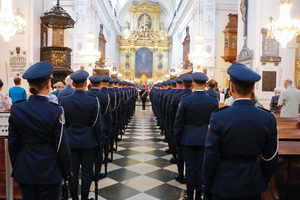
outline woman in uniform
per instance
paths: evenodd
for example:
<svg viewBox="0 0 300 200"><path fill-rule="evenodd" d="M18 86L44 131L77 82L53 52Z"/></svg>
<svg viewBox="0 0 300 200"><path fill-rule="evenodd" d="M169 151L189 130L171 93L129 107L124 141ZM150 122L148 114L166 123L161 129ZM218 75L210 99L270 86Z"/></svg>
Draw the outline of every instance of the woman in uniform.
<svg viewBox="0 0 300 200"><path fill-rule="evenodd" d="M9 151L11 162L13 169L12 176L17 181L21 191L23 200L57 200L59 197L59 189L62 178L67 178L71 173L71 155L67 138L65 134L64 119L64 113L63 108L55 104L50 103L47 97L51 87L51 75L54 67L48 62L39 62L26 70L22 77L28 81L31 94L28 100L19 101L12 105L11 110L11 115L9 119Z"/></svg>

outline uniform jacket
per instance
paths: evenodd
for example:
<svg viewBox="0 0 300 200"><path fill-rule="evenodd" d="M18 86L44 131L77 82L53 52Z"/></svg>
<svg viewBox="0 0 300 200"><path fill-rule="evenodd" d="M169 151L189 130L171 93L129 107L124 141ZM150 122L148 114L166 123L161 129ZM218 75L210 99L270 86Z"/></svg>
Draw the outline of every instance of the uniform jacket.
<svg viewBox="0 0 300 200"><path fill-rule="evenodd" d="M219 108L218 100L215 98L208 95L203 91L196 91L192 94L187 96L182 97L182 100L178 109L175 120L174 131L175 137L178 145L181 140L181 145L196 146L204 146L206 138L208 128L209 120L211 116L212 112Z"/></svg>
<svg viewBox="0 0 300 200"><path fill-rule="evenodd" d="M94 148L101 145L102 137L104 136L102 132L101 116L101 112L99 102L97 97L88 95L85 91L81 90L76 90L72 95L66 96L62 98L61 103L65 111L67 131L70 147L72 149L85 149Z"/></svg>
<svg viewBox="0 0 300 200"><path fill-rule="evenodd" d="M216 98L220 99L220 94L214 90L210 88L204 92L208 93L207 94Z"/></svg>
<svg viewBox="0 0 300 200"><path fill-rule="evenodd" d="M113 120L112 122L114 125L117 120L117 115L116 110L117 112L116 108L117 104L116 93L113 91L112 91L105 87L103 87L102 86L101 91L104 93L108 94L110 96L110 100L112 115L112 120Z"/></svg>
<svg viewBox="0 0 300 200"><path fill-rule="evenodd" d="M139 93L139 95L140 95L141 99L144 99L144 100L147 99L148 93L145 89L142 89ZM145 94L144 93L145 93ZM144 94L144 95L143 94Z"/></svg>
<svg viewBox="0 0 300 200"><path fill-rule="evenodd" d="M61 182L63 177L65 177L69 175L71 168L71 154L66 133L64 122L64 113L62 108L57 105L51 104L46 96L30 96L27 101L18 102L12 105L11 110L11 114L9 120L9 134L8 138L9 142L9 151L11 162L13 169L12 176L18 182L29 184L36 184L40 185L53 184ZM53 148L46 149L28 148L22 147L24 143L33 144L46 144L53 145Z"/></svg>
<svg viewBox="0 0 300 200"><path fill-rule="evenodd" d="M63 89L58 92L58 100L60 104L62 98L66 95L68 95L74 93L75 89L74 88L70 86L65 86L67 87Z"/></svg>
<svg viewBox="0 0 300 200"><path fill-rule="evenodd" d="M271 113L261 108L257 108L250 99L234 101L233 105L229 107L225 107L213 113L210 122L210 128L207 135L203 168L203 179L206 186L207 190L222 198L241 198L259 194L266 190L266 186L276 168L277 162L277 128L275 116ZM270 161L255 162L256 158L262 154L265 159L270 159ZM244 158L254 160L253 162L248 162L242 161ZM235 160L235 163L229 160Z"/></svg>
<svg viewBox="0 0 300 200"><path fill-rule="evenodd" d="M103 130L109 131L112 130L112 123L113 123L111 107L110 101L110 97L109 94L103 92L99 89L95 88L91 88L91 90L87 93L97 97L99 101L101 109L101 113L103 117L102 119L106 126L105 125L105 129L103 126Z"/></svg>
<svg viewBox="0 0 300 200"><path fill-rule="evenodd" d="M169 117L169 122L171 130L173 130L173 129L175 122L175 117L177 112L178 106L180 102L182 96L193 93L191 89L180 89L178 90L177 91L173 96L170 104Z"/></svg>

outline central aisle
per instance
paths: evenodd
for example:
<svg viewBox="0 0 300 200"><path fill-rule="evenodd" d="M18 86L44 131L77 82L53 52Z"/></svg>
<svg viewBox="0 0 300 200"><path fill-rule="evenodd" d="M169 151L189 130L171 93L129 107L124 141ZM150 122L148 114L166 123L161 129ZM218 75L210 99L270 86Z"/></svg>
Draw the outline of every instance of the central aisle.
<svg viewBox="0 0 300 200"><path fill-rule="evenodd" d="M137 103L136 111L127 129L122 141L118 143L118 151L114 153L114 161L108 165L108 177L99 181L99 199L116 200L155 200L159 199L168 200L176 200L185 196L186 192L186 188L185 184L181 184L174 180L178 167L170 162L171 155L164 152L167 147L167 143L163 142L164 136L160 135L160 131L156 125L157 123L152 111L149 102L147 105L146 110L142 110L141 103ZM92 183L91 191L94 191L94 183ZM90 197L95 197L91 192Z"/></svg>

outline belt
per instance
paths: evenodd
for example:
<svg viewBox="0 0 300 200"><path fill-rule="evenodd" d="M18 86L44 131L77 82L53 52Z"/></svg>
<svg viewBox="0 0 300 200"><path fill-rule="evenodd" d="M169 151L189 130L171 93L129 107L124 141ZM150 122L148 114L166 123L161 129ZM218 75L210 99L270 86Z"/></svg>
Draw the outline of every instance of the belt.
<svg viewBox="0 0 300 200"><path fill-rule="evenodd" d="M237 156L231 157L225 156L221 156L220 158L220 162L221 161L228 163L240 164L244 164L253 163L257 161L257 157L243 156Z"/></svg>
<svg viewBox="0 0 300 200"><path fill-rule="evenodd" d="M68 128L80 129L89 128L92 126L88 126L74 125L68 125Z"/></svg>
<svg viewBox="0 0 300 200"><path fill-rule="evenodd" d="M209 124L200 125L196 125L188 124L184 126L196 126L200 127L205 126L209 126Z"/></svg>
<svg viewBox="0 0 300 200"><path fill-rule="evenodd" d="M23 143L23 147L25 148L36 149L50 149L54 148L54 145L49 143Z"/></svg>

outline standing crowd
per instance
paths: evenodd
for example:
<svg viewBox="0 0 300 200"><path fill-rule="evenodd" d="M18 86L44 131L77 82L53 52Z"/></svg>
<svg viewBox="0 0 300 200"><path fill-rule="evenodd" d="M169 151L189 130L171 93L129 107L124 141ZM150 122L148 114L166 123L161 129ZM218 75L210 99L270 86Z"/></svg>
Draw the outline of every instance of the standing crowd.
<svg viewBox="0 0 300 200"><path fill-rule="evenodd" d="M67 87L56 92L59 104L53 103L49 97L51 86L51 75L54 67L48 62L40 62L28 68L22 77L28 81L31 95L28 99L24 98L14 102L11 108L11 114L9 120L9 153L13 169L12 176L17 181L24 200L53 200L58 199L62 179L69 181L70 193L73 200L78 200L79 171L81 167L81 200L88 200L91 182L98 183L98 180L107 176L107 163L113 161L113 152L117 147L117 142L120 141L131 118L134 113L137 96L137 92L132 83L112 79L106 75L101 76L97 75L89 76L88 72L80 69L66 78ZM91 89L86 92L88 76L89 77ZM100 173L102 164L105 164L105 173ZM97 183L95 190L97 199ZM69 191L63 191L66 195Z"/></svg>
<svg viewBox="0 0 300 200"><path fill-rule="evenodd" d="M170 147L165 152L173 154L170 162L177 163L178 174L174 179L181 183L186 183L187 193L186 200L201 200L204 192L205 199L222 200L259 200L261 193L265 191L277 164L278 138L276 120L274 114L256 105L254 94L254 84L261 79L260 75L242 64L233 64L227 71L230 76L230 90L232 98L232 105L219 108L220 95L214 89L216 82L212 80L208 81L208 77L199 71L190 75L186 74L179 78L162 82L155 85L150 94L153 110L161 130L161 134L165 134L165 140ZM186 169L184 173L184 162ZM208 85L209 89L205 90Z"/></svg>

